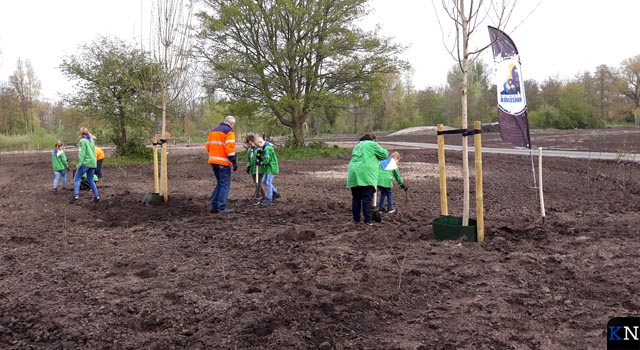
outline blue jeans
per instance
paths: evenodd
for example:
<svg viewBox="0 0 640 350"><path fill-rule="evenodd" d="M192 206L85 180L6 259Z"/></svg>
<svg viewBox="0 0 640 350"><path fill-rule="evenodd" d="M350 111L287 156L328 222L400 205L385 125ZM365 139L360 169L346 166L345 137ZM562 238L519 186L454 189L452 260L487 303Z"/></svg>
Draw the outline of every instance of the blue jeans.
<svg viewBox="0 0 640 350"><path fill-rule="evenodd" d="M211 207L214 209L222 210L226 209L227 199L230 190L231 180L231 166L226 166L214 164L211 164L217 183L212 193L211 198Z"/></svg>
<svg viewBox="0 0 640 350"><path fill-rule="evenodd" d="M82 177L86 172L87 176L87 180L93 193L94 198L98 198L99 196L98 190L95 184L94 180L95 168L89 168L85 165L81 165L76 171L74 178L74 196L77 197L79 196L80 188Z"/></svg>
<svg viewBox="0 0 640 350"><path fill-rule="evenodd" d="M392 193L392 188L382 187L379 186L378 189L380 193L379 205L378 206L380 209L384 208L385 197L387 200L387 209L390 210L393 208Z"/></svg>
<svg viewBox="0 0 640 350"><path fill-rule="evenodd" d="M273 198L273 193L278 191L272 183L274 176L274 174L264 174L264 176L262 182L266 185L267 189L267 196L268 200Z"/></svg>
<svg viewBox="0 0 640 350"><path fill-rule="evenodd" d="M67 180L66 175L66 169L62 169L64 170L56 171L54 173L54 177L53 188L56 189L57 189L59 181L60 181L61 178L62 189L66 187Z"/></svg>

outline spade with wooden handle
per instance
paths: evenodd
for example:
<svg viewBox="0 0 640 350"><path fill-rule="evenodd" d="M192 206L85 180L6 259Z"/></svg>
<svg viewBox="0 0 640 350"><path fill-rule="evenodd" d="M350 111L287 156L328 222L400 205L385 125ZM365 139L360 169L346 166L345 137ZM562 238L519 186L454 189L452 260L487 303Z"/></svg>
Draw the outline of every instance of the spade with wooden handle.
<svg viewBox="0 0 640 350"><path fill-rule="evenodd" d="M381 213L379 212L377 204L377 189L375 189L374 194L373 200L372 217L375 222L380 223L381 223L382 219Z"/></svg>

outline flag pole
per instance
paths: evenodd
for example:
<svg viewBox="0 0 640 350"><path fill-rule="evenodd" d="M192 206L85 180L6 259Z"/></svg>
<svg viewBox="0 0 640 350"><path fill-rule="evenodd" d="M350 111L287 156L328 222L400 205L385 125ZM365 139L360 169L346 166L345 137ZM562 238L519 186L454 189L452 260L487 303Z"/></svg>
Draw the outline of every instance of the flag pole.
<svg viewBox="0 0 640 350"><path fill-rule="evenodd" d="M530 149L529 147L530 152L530 156L532 171L534 185L533 189L538 188L536 181L536 176L534 158L531 147Z"/></svg>
<svg viewBox="0 0 640 350"><path fill-rule="evenodd" d="M545 209L543 195L542 174L542 147L538 147L539 154L538 157L539 179L539 191L541 210L541 215L544 223L545 213Z"/></svg>

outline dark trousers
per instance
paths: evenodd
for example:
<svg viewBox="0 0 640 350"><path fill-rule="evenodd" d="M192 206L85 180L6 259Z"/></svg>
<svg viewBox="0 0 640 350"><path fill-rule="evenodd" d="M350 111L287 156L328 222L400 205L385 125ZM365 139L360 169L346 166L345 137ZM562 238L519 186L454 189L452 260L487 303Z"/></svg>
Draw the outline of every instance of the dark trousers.
<svg viewBox="0 0 640 350"><path fill-rule="evenodd" d="M102 180L102 167L103 159L99 160L97 160L97 166L95 171L95 175L97 175L99 180Z"/></svg>
<svg viewBox="0 0 640 350"><path fill-rule="evenodd" d="M356 224L360 222L361 214L361 210L364 217L364 222L367 223L371 222L372 216L372 209L373 195L375 191L375 186L357 186L351 188L352 194L352 206L353 220Z"/></svg>

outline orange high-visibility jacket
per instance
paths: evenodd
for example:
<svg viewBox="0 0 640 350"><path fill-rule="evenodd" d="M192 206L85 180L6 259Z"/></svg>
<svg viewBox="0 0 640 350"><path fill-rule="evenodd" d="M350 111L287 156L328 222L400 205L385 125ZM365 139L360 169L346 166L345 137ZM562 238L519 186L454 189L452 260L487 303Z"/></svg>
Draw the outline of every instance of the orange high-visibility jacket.
<svg viewBox="0 0 640 350"><path fill-rule="evenodd" d="M95 145L96 160L101 160L105 158L105 156L104 151L100 148L96 146Z"/></svg>
<svg viewBox="0 0 640 350"><path fill-rule="evenodd" d="M235 135L231 126L225 123L222 123L209 132L208 139L205 148L209 154L208 163L229 166L236 162L236 150Z"/></svg>

